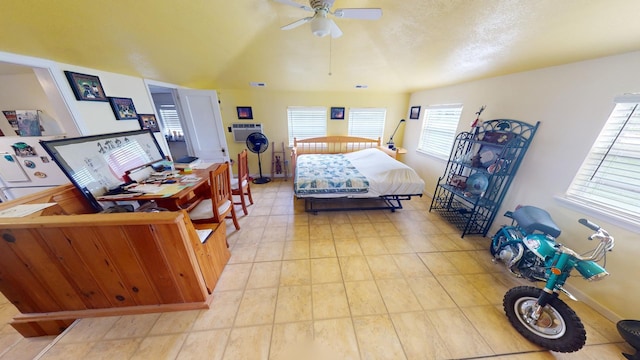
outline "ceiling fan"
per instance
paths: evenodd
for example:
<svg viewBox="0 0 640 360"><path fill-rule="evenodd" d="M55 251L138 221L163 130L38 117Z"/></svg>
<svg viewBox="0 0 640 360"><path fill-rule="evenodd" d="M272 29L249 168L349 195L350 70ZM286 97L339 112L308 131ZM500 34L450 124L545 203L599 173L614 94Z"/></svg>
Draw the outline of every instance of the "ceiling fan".
<svg viewBox="0 0 640 360"><path fill-rule="evenodd" d="M280 28L283 30L289 30L310 22L312 33L320 38L330 34L333 38L341 37L342 32L335 22L327 15L332 15L338 18L345 18L369 20L378 20L382 15L382 9L378 8L349 8L337 9L331 12L331 8L335 0L309 0L310 6L300 4L292 0L274 0L274 1L308 11L314 13L314 15L296 21Z"/></svg>

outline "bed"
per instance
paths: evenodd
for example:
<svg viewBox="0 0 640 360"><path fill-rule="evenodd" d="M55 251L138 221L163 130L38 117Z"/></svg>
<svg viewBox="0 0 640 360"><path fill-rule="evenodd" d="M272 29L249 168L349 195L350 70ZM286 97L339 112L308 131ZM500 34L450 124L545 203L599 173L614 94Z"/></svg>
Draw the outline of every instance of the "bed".
<svg viewBox="0 0 640 360"><path fill-rule="evenodd" d="M402 200L409 200L414 196L423 196L424 182L413 169L395 159L395 152L380 145L380 139L375 140L366 138L343 136L330 136L299 140L295 139L291 157L294 174L294 193L297 198L305 200L305 211L312 212L325 211L387 209L394 211L402 208Z"/></svg>

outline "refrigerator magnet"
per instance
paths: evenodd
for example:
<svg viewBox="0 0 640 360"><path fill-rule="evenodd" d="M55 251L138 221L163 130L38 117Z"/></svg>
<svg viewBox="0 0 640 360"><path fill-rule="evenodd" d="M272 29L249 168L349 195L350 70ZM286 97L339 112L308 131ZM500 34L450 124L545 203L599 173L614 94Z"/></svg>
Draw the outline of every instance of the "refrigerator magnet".
<svg viewBox="0 0 640 360"><path fill-rule="evenodd" d="M34 177L35 176L39 178L46 178L47 176L47 174L43 172L38 171L34 173Z"/></svg>
<svg viewBox="0 0 640 360"><path fill-rule="evenodd" d="M25 166L32 169L36 167L35 163L33 161L29 160L24 160L24 162Z"/></svg>

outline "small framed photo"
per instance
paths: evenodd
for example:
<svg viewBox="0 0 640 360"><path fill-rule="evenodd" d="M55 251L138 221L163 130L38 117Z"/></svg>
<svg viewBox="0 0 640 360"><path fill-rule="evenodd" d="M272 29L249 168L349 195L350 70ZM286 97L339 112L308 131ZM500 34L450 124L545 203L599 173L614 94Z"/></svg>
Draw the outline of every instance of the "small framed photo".
<svg viewBox="0 0 640 360"><path fill-rule="evenodd" d="M64 71L77 100L84 101L99 101L106 102L108 99L103 90L99 77L91 75L84 74L67 71Z"/></svg>
<svg viewBox="0 0 640 360"><path fill-rule="evenodd" d="M331 119L336 120L343 120L345 115L345 108L343 107L331 107Z"/></svg>
<svg viewBox="0 0 640 360"><path fill-rule="evenodd" d="M112 97L108 97L110 103L115 116L117 120L138 120L138 115L136 111L135 107L131 98Z"/></svg>
<svg viewBox="0 0 640 360"><path fill-rule="evenodd" d="M421 106L412 106L410 110L410 119L419 119L420 116Z"/></svg>
<svg viewBox="0 0 640 360"><path fill-rule="evenodd" d="M238 119L253 119L252 108L250 107L237 107L237 113Z"/></svg>
<svg viewBox="0 0 640 360"><path fill-rule="evenodd" d="M160 129L156 118L154 114L138 114L138 119L142 130L148 129L152 131L153 132L160 132Z"/></svg>
<svg viewBox="0 0 640 360"><path fill-rule="evenodd" d="M458 189L463 190L465 189L467 184L466 185L467 178L466 176L458 175L454 175L449 179L448 184Z"/></svg>

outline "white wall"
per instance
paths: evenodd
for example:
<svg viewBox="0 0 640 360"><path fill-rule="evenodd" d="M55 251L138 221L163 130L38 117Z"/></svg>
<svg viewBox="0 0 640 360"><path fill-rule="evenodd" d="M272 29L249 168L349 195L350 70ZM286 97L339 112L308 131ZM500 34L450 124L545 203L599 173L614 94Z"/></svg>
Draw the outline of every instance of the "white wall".
<svg viewBox="0 0 640 360"><path fill-rule="evenodd" d="M110 97L117 97L132 98L137 112L145 114L151 113L155 113L148 95L147 89L143 79L135 77L75 66L76 65L59 64L60 71L70 71L98 76L100 80L106 95ZM107 133L134 130L139 130L140 126L137 120L116 120L115 116L108 102L82 101L76 101L77 112L80 119L88 129L86 135Z"/></svg>
<svg viewBox="0 0 640 360"><path fill-rule="evenodd" d="M607 229L617 240L615 249L607 257L607 269L612 275L602 282L588 283L578 277L570 279L569 285L588 299L582 299L597 307L611 318L640 318L640 310L634 306L640 296L640 288L636 275L640 273L640 235L600 218L567 208L553 197L565 192L612 109L614 97L625 93L640 92L640 52L626 54L471 82L449 87L422 91L412 94L410 104L424 106L436 104L461 103L465 105L458 131L467 131L481 105L488 105L480 119L510 118L530 123L541 122L539 129L512 184L489 234L493 234L500 225L508 222L500 215L519 204L537 205L549 211L563 231L559 241L581 253L596 245L586 240L591 231L576 222L580 217L587 217ZM406 163L416 169L426 182L426 193L432 196L435 186L445 167L444 162L416 152L422 120L407 120L404 139L404 147L411 150L403 157Z"/></svg>

